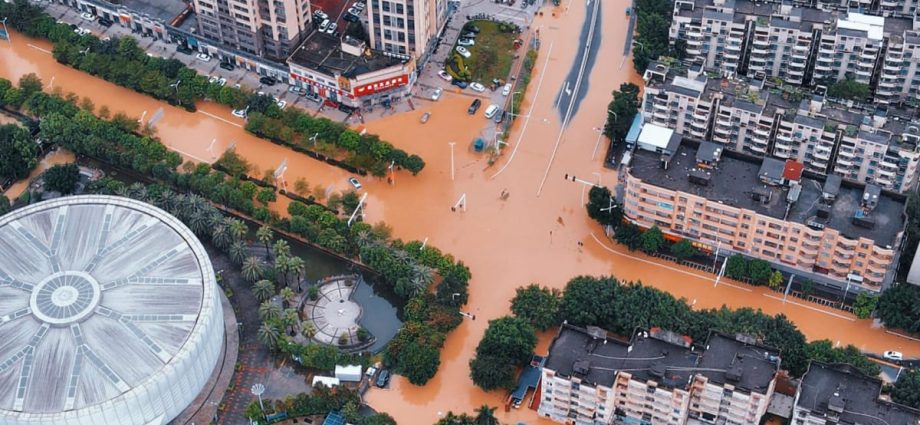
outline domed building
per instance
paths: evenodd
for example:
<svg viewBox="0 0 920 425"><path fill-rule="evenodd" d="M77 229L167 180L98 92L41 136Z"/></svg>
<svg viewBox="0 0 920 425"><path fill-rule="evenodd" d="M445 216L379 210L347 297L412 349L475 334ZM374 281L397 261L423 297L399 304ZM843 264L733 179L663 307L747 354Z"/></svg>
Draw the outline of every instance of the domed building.
<svg viewBox="0 0 920 425"><path fill-rule="evenodd" d="M75 196L52 200L25 207L0 218L0 425L40 424L49 425L165 425L191 404L207 382L218 361L224 341L224 326L219 292L210 260L198 239L178 219L151 205L125 198L106 196Z"/></svg>

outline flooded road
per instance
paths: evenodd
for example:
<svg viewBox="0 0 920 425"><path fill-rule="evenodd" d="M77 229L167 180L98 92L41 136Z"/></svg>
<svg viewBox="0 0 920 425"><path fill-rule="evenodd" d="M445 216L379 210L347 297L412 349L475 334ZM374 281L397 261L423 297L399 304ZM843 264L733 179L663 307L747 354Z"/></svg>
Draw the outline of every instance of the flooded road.
<svg viewBox="0 0 920 425"><path fill-rule="evenodd" d="M63 164L74 162L75 158L72 152L62 148L58 148L44 156L36 167L27 178L18 181L9 187L3 194L12 202L22 194L27 188L30 182L46 170L54 165Z"/></svg>
<svg viewBox="0 0 920 425"><path fill-rule="evenodd" d="M418 177L398 172L393 185L382 179L362 178L368 196L367 221L385 221L402 240L423 239L469 264L473 274L468 309L478 318L466 321L448 336L437 376L422 388L395 376L388 390L372 389L366 396L372 407L390 414L401 424L431 424L446 411L469 412L483 404L503 405L505 393L479 391L470 381L468 364L489 320L507 314L515 288L534 282L560 288L577 274L612 274L623 280L638 280L689 300L696 307L758 307L771 314L786 313L809 339L828 339L870 351L899 350L910 356L920 355L920 344L876 329L870 321L798 300L784 303L768 290L733 284L725 279L715 288L712 276L628 251L606 240L600 227L587 218L583 206L587 195L584 185L562 179L565 174L611 186L616 175L600 165L607 148L598 145L598 128L603 126L611 91L626 81L641 83L628 58L623 57L626 0L607 0L600 9L603 35L594 65L581 82L589 88L564 131L554 101L576 60L581 29L587 11L585 2L564 0L562 8L545 10L532 26L541 29L541 48L523 108L525 115L514 125L505 155L490 167L487 156L473 151L470 144L490 123L480 114L465 114L472 97L447 91L439 102L419 101L415 111L369 122L365 127L398 147L422 156L428 165ZM57 64L48 53L28 46L28 42L48 51L49 45L14 36L14 46L0 45L0 76L14 80L29 72L37 72L46 83L54 76L54 85L93 99L96 104L139 117L164 107L166 114L157 124L157 133L166 144L190 158L210 162L230 145L265 172L288 158L287 183L303 178L312 185L346 187L347 173L245 133L227 108L211 104L200 105L199 113L189 113ZM535 412L524 409L496 412L502 422L550 423L535 417ZM552 334L544 334L537 352L545 352ZM432 113L427 125L418 122L424 112ZM452 208L465 194L466 204L452 212ZM504 190L511 195L505 200L500 195Z"/></svg>

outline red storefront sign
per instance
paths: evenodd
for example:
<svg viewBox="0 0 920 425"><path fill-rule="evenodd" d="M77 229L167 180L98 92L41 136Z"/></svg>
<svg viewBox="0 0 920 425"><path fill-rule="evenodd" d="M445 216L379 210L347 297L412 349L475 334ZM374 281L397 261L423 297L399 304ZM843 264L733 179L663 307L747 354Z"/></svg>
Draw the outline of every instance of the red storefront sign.
<svg viewBox="0 0 920 425"><path fill-rule="evenodd" d="M398 87L408 84L409 76L404 74L400 76L368 84L361 86L355 87L353 91L356 97L360 97L370 95Z"/></svg>

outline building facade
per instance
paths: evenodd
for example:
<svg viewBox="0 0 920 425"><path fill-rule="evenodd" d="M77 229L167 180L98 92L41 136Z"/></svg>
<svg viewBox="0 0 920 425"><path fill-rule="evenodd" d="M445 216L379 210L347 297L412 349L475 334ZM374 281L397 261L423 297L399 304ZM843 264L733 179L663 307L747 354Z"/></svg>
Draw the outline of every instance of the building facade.
<svg viewBox="0 0 920 425"><path fill-rule="evenodd" d="M244 52L281 61L288 56L312 27L310 0L275 0L271 2L264 0L194 0L193 4L198 17L198 30L201 35Z"/></svg>
<svg viewBox="0 0 920 425"><path fill-rule="evenodd" d="M392 54L405 56L424 61L432 49L441 30L446 23L447 15L447 0L371 0L368 4L368 31L371 47L375 50Z"/></svg>
<svg viewBox="0 0 920 425"><path fill-rule="evenodd" d="M675 239L687 238L708 252L719 249L722 254L737 253L769 261L777 267L833 285L851 294L855 291L879 292L892 282L896 266L895 256L900 246L905 223L905 201L903 197L883 193L877 185L841 185L838 177L821 181L802 176L804 166L796 161L771 158L761 159L722 152L715 143L704 142L696 146L685 140L677 151L665 154L636 149L625 178L624 212L629 221L644 228L656 226Z"/></svg>

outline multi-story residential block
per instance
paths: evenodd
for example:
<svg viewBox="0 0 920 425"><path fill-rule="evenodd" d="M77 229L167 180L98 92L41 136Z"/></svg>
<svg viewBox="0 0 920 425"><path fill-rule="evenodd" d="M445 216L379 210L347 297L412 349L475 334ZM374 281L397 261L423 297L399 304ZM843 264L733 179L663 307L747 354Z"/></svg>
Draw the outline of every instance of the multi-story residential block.
<svg viewBox="0 0 920 425"><path fill-rule="evenodd" d="M197 13L199 33L203 36L218 41L223 44L254 55L267 57L282 62L292 51L312 27L310 3L308 0L205 0L194 0L194 7Z"/></svg>
<svg viewBox="0 0 920 425"><path fill-rule="evenodd" d="M302 44L288 60L292 84L306 89L311 98L331 101L352 108L377 104L383 101L408 95L415 82L416 77L414 58L400 58L367 49L363 41L355 40L347 36L342 39L316 30L308 35Z"/></svg>
<svg viewBox="0 0 920 425"><path fill-rule="evenodd" d="M564 324L553 341L541 375L542 395L538 412L556 422L580 424L615 424L626 423L649 424L756 424L765 412L773 391L780 361L776 350L758 345L741 337L735 338L713 332L702 350L691 346L691 339L658 329L636 331L629 344L608 336L607 331L592 327L584 329Z"/></svg>
<svg viewBox="0 0 920 425"><path fill-rule="evenodd" d="M880 67L879 79L875 94L875 101L880 104L905 103L916 106L920 100L920 60L920 32L911 30L899 35L893 35L888 38L887 48Z"/></svg>
<svg viewBox="0 0 920 425"><path fill-rule="evenodd" d="M447 11L447 0L371 0L368 5L368 30L371 46L376 50L394 54L401 55L424 61L430 51L434 47L438 34L446 23Z"/></svg>
<svg viewBox="0 0 920 425"><path fill-rule="evenodd" d="M881 398L882 381L868 377L850 365L830 365L812 361L797 390L791 423L797 425L875 424L894 424L913 425L920 424L920 411Z"/></svg>
<svg viewBox="0 0 920 425"><path fill-rule="evenodd" d="M720 250L721 254L736 253L769 261L776 267L852 294L856 291L880 292L892 282L897 263L894 259L902 238L906 220L904 197L884 193L875 185L842 184L836 176L823 181L803 176L804 165L792 160L783 161L770 157L760 159L722 150L712 142L694 143L684 140L678 148L664 155L639 147L632 155L631 164L627 170L623 200L625 216L632 222L644 228L657 226L672 237L690 239L703 249Z"/></svg>
<svg viewBox="0 0 920 425"><path fill-rule="evenodd" d="M813 80L819 82L832 82L849 78L867 85L873 82L876 67L879 62L880 54L885 42L886 25L894 26L904 20L886 18L856 13L849 13L838 18L820 33L819 44L814 69ZM890 28L891 33L898 34L903 33L904 28Z"/></svg>

